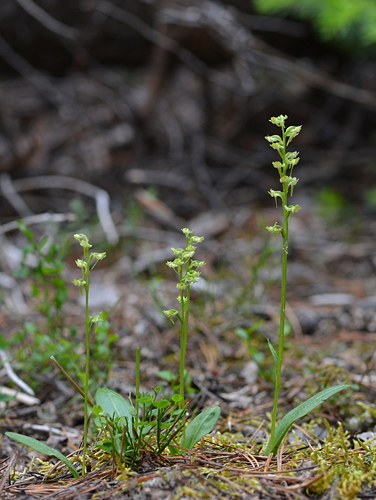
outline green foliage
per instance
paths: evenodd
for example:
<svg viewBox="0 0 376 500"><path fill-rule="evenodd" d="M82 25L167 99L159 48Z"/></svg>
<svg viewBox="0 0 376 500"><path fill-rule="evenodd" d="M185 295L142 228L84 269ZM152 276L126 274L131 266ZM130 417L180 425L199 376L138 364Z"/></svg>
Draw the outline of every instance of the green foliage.
<svg viewBox="0 0 376 500"><path fill-rule="evenodd" d="M221 411L220 407L214 406L215 407L208 408L195 417L188 425L185 431L185 436L183 436L181 442L181 446L184 446L189 449L192 449L197 442L204 436L211 432L217 422L220 415Z"/></svg>
<svg viewBox="0 0 376 500"><path fill-rule="evenodd" d="M22 329L13 335L7 342L7 347L14 348L14 356L16 363L16 367L21 370L30 377L29 383L35 391L39 386L39 382L35 375L36 373L41 374L46 374L51 370L50 357L52 355L59 358L64 369L71 372L76 373L80 366L80 351L82 348L82 342L77 342L76 335L76 329L70 328L67 332L67 336L56 337L52 332L46 331L41 327L31 322L25 322Z"/></svg>
<svg viewBox="0 0 376 500"><path fill-rule="evenodd" d="M157 387L152 392L140 393L140 350L136 349L136 397L134 406L131 397L127 400L119 394L107 388L100 388L96 391L95 406L88 397L90 362L90 334L92 325L99 323L103 313L89 317L88 310L90 272L98 262L106 257L105 253L88 252L92 246L85 234L75 234L75 238L83 249L84 258L75 260L77 267L81 269L82 277L73 281L74 285L78 286L81 294L85 292L86 361L86 369L83 377L84 387L83 392L66 372L65 375L84 397L84 433L82 467L82 477L86 472L86 460L88 433L88 404L93 405L93 422L100 434L95 443L95 447L109 453L119 465L124 461L131 465L141 458L141 450L143 446L159 455L168 447L171 454L176 455L182 445L190 450L204 435L211 432L220 415L220 407L209 408L194 418L186 428L186 412L188 404L181 394L174 394L169 398L157 399L161 388ZM203 239L190 235L192 231L183 229L187 239L187 249L173 249L178 258L168 266L176 268L180 278L178 285L180 292L179 298L182 305L180 314L177 310L166 311L165 314L170 317L177 314L183 325L182 336L184 355L186 350L189 306L189 288L191 284L198 281L200 273L196 270L205 263L192 260L195 249L194 245ZM61 453L32 438L8 432L9 437L34 449L54 456L65 462L76 478L79 474ZM183 359L183 376L179 385L184 395L184 356ZM102 353L107 360L110 341ZM104 327L102 331L108 340L108 328Z"/></svg>
<svg viewBox="0 0 376 500"><path fill-rule="evenodd" d="M171 389L175 392L179 391L180 384L179 377L170 369L168 370L162 370L158 372L158 376L163 380L169 383ZM198 391L192 385L192 377L188 370L184 369L184 381L185 393L188 397Z"/></svg>
<svg viewBox="0 0 376 500"><path fill-rule="evenodd" d="M131 465L141 457L140 452L142 445L157 454L161 454L172 442L176 435L180 435L185 423L186 404L183 409L179 409L180 395L173 395L171 399L156 399L161 388L157 387L151 392L140 393L136 399L137 407L141 412L141 417L130 397L129 402L119 394L106 388L98 390L96 394L96 405L93 410L95 415L94 422L98 429L102 429L100 440L96 443L98 447L111 454L115 453L119 461L123 460L130 461Z"/></svg>
<svg viewBox="0 0 376 500"><path fill-rule="evenodd" d="M205 435L211 432L220 415L220 407L215 407L205 410L192 420L186 428L184 436L187 402L179 409L181 398L179 394L175 394L168 398L157 399L161 388L157 387L151 392L140 393L136 398L136 406L134 406L131 398L127 400L117 393L107 388L98 389L96 395L96 405L93 410L94 414L94 422L97 428L102 430L100 438L96 445L108 453L115 454L120 463L122 459L133 465L135 461L141 458L141 446L146 447L158 456L168 447L171 453L176 454L178 450L176 440L181 435L181 446L190 449ZM182 444L185 439L185 446Z"/></svg>
<svg viewBox="0 0 376 500"><path fill-rule="evenodd" d="M67 299L67 288L62 275L67 248L67 246L56 243L49 243L49 239L46 235L40 242L37 242L31 230L22 222L18 221L19 229L24 233L28 240L28 244L23 251L23 260L21 269L16 273L16 277L21 278L30 277L32 282L31 288L32 294L36 301L35 309L41 311L46 320L46 328L54 338L61 333L64 325L65 314L63 310L63 306ZM32 256L37 263L33 267L28 264L28 256Z"/></svg>
<svg viewBox="0 0 376 500"><path fill-rule="evenodd" d="M42 453L48 456L53 456L57 458L65 464L70 470L75 478L80 477L77 471L70 461L62 454L58 451L51 447L31 437L25 436L17 433L11 432L6 432L5 435L10 438L26 446L27 446L40 453Z"/></svg>
<svg viewBox="0 0 376 500"><path fill-rule="evenodd" d="M51 369L50 359L51 355L59 359L60 364L66 371L81 377L85 371L80 354L84 349L84 344L77 339L77 327L72 326L68 328L66 324L66 313L64 308L67 298L67 287L63 275L68 244L62 244L58 242L50 243L47 237L42 238L39 243L31 229L22 222L18 222L19 228L29 241L23 250L22 266L15 274L16 278L25 280L29 283L35 309L42 314L44 321L37 324L29 321L24 322L19 330L9 338L0 337L4 349L12 348L16 366L30 377L29 383L34 390L38 389L39 382L35 375L48 373ZM111 333L108 321L108 312L102 314L102 320L96 326L96 334L91 345L93 363L90 384L96 384L107 379L111 363L111 345L118 337Z"/></svg>
<svg viewBox="0 0 376 500"><path fill-rule="evenodd" d="M102 383L107 383L111 368L113 368L114 364L111 358L111 352L112 344L118 340L119 336L116 334L111 332L111 328L108 319L109 315L109 311L103 311L98 322L94 327L94 334L91 343L91 364L89 386L95 388Z"/></svg>
<svg viewBox="0 0 376 500"><path fill-rule="evenodd" d="M17 364L26 374L33 375L37 373L43 374L50 370L50 358L51 354L59 357L62 365L67 371L75 370L79 355L80 344L77 345L76 332L74 328L66 329L65 324L65 313L64 306L67 299L67 287L63 278L64 264L68 246L57 242L51 243L46 236L38 242L29 227L22 222L18 222L19 229L26 237L28 242L23 251L22 267L15 272L15 277L27 281L30 285L30 289L34 304L34 308L42 314L45 321L37 325L29 321L25 322L17 333L8 339L3 339L6 348L14 348L14 356ZM39 383L34 376L29 383L34 389L38 388Z"/></svg>
<svg viewBox="0 0 376 500"><path fill-rule="evenodd" d="M234 331L236 335L242 339L246 343L247 349L251 359L258 365L259 371L260 376L267 380L271 379L273 375L273 370L267 365L270 364L266 362L266 356L264 352L260 348L257 344L259 344L259 340L256 336L258 329L264 324L265 320L258 320L252 327L248 328L237 327ZM264 345L264 337L262 337L262 342ZM268 339L269 349L271 345ZM256 345L256 340L258 341Z"/></svg>
<svg viewBox="0 0 376 500"><path fill-rule="evenodd" d="M273 14L278 13L286 15L291 15L303 19L311 21L319 33L323 40L333 40L342 43L348 50L361 49L376 44L376 3L372 0L260 0L254 0L255 7L261 14Z"/></svg>
<svg viewBox="0 0 376 500"><path fill-rule="evenodd" d="M275 456L285 435L296 420L305 416L322 403L322 402L343 390L351 387L351 385L337 385L339 386L330 387L320 392L298 406L285 415L284 416L279 423L275 431L274 442L272 446L270 439L266 449L265 454L273 453Z"/></svg>

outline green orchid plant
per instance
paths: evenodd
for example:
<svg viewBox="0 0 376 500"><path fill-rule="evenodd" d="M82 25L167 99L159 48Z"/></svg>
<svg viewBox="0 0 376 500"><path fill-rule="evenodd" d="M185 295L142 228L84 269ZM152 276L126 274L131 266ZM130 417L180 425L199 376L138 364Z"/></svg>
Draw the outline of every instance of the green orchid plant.
<svg viewBox="0 0 376 500"><path fill-rule="evenodd" d="M74 237L80 244L83 249L84 259L78 259L75 261L78 268L80 268L82 273L82 278L73 280L73 284L79 287L80 292L82 296L82 287L85 292L85 321L86 343L86 362L84 386L84 433L83 452L82 475L85 476L86 464L85 460L86 458L87 441L88 429L88 401L90 361L90 334L92 325L100 320L101 314L89 317L89 296L90 270L94 268L99 261L103 260L106 256L105 252L101 253L93 252L89 255L89 251L92 246L87 236L83 234L75 234Z"/></svg>
<svg viewBox="0 0 376 500"><path fill-rule="evenodd" d="M173 318L177 317L180 323L180 369L179 371L181 400L184 401L184 373L185 359L188 335L188 330L190 307L190 286L194 283L198 283L201 273L197 270L206 264L205 262L192 259L196 250L195 245L203 241L204 237L191 236L192 231L185 227L182 231L186 237L186 248L178 248L180 249L170 248L177 258L173 261L169 261L165 264L174 270L179 279L177 286L179 290L179 295L177 299L180 305L180 313L177 309L163 310L164 314L173 322Z"/></svg>
<svg viewBox="0 0 376 500"><path fill-rule="evenodd" d="M293 170L299 161L298 152L287 152L286 148L301 130L302 126L290 126L286 128L285 123L287 119L286 114L271 118L270 122L281 129L281 135L274 135L265 137L269 144L280 155L280 161L273 161L273 166L278 172L282 186L281 190L269 190L269 195L275 199L276 207L278 206L278 200L281 200L283 212L283 225L276 223L272 226L265 228L277 238L282 235L282 265L279 339L277 351L268 339L268 344L275 363L275 385L270 438L266 450L266 454L276 454L285 435L296 420L303 417L319 405L325 400L338 392L351 386L345 384L327 388L295 408L283 417L278 425L276 425L279 394L280 390L284 345L285 319L287 276L287 264L289 233L289 225L294 214L300 210L300 205L288 205L288 198L293 196L293 190L299 180L292 176Z"/></svg>

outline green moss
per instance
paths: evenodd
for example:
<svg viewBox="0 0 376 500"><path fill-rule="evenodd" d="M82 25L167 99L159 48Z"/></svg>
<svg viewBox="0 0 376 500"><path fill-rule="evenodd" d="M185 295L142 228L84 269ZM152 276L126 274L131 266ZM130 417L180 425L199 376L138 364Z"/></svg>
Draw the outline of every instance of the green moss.
<svg viewBox="0 0 376 500"><path fill-rule="evenodd" d="M337 481L335 499L348 500L355 499L357 494L360 492L363 485L370 486L374 480L376 469L376 452L375 447L356 441L352 444L348 432L344 430L340 422L337 429L335 430L327 424L326 426L329 433L322 446L317 448L311 453L310 458L319 465L317 473L324 473L323 477L314 482L309 488L309 494L318 494L322 493L333 485L334 481Z"/></svg>

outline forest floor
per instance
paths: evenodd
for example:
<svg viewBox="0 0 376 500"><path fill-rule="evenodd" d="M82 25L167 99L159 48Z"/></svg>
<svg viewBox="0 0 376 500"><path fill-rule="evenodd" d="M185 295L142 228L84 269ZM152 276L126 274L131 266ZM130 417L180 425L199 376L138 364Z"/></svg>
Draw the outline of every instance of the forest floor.
<svg viewBox="0 0 376 500"><path fill-rule="evenodd" d="M272 361L266 339L277 345L280 286L280 244L263 228L279 218L276 209L236 209L231 217L207 212L188 224L206 240L198 246L197 258L206 262L200 287L192 293L191 329L187 349L187 368L191 377L190 409L201 409L214 405L221 406L221 416L213 433L187 455L173 457L166 453L158 456L146 449L136 466L115 475L111 461L96 468L83 479L74 479L62 471L61 476L49 478L47 472L53 461L43 466L31 458L36 454L3 436L1 446L4 498L138 498L142 499L219 498L305 498L308 494L317 498L371 498L374 491L372 472L375 467L375 453L361 443L374 437L375 413L376 277L373 251L376 227L373 221L354 217L340 223L341 213L334 213L326 220L316 214L320 207L308 198L301 197L302 212L292 220L289 254L287 312L288 328L279 412L280 417L295 405L330 385L349 383L354 387L330 399L293 427L280 454L270 463L261 451L269 432L273 393ZM93 392L103 384L125 396L135 391L135 347L141 348L141 390L162 386L165 394L171 392L171 385L157 375L163 370L177 374L179 360L179 330L168 323L161 310L176 307L174 273L163 264L171 258L168 248L184 245L184 239L176 232L165 230L141 210L117 229L128 235L112 248L100 237L97 223L84 228L91 237L95 251L107 251L108 256L92 273L91 312L109 311L107 336L111 332L119 336L111 346L110 360L93 351ZM23 433L44 441L68 455L81 447L83 427L83 400L52 365L48 356L67 356L46 326L46 316L37 311L38 297L32 295L33 275L19 278L10 289L1 314L2 336L11 367L25 383L34 388L37 400L25 401L20 395L2 407L1 430ZM64 307L63 337L74 351L83 339L83 304L77 289L69 284L80 272L74 266L74 259L81 257L72 236L63 276L68 286L68 300ZM2 373L1 386L17 388L4 367ZM62 229L65 239L75 232L74 222ZM11 306L10 295L15 302L24 296L23 308ZM25 242L15 233L14 241L21 249ZM72 325L78 327L77 338L70 338ZM105 363L109 366L108 380L104 383ZM243 339L248 329L249 341Z"/></svg>

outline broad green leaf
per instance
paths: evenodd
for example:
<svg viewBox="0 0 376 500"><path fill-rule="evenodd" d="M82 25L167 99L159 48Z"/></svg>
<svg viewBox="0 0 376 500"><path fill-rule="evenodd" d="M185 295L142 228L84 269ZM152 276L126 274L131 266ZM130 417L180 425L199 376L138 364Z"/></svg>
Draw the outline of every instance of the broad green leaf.
<svg viewBox="0 0 376 500"><path fill-rule="evenodd" d="M277 374L278 360L278 355L276 351L271 343L269 339L267 339L268 345L274 360L275 366L275 371Z"/></svg>
<svg viewBox="0 0 376 500"><path fill-rule="evenodd" d="M130 410L131 404L122 396L116 392L111 390L107 388L99 388L96 392L95 398L96 404L102 408L103 413L107 414L112 417L120 417L124 416L126 417L130 416Z"/></svg>
<svg viewBox="0 0 376 500"><path fill-rule="evenodd" d="M183 435L180 444L188 449L192 449L197 442L204 436L211 432L217 422L221 412L220 406L215 406L205 410L195 417L188 425L185 430L185 440Z"/></svg>
<svg viewBox="0 0 376 500"><path fill-rule="evenodd" d="M164 380L169 381L167 382L172 382L174 379L175 378L171 371L172 370L160 370L157 375ZM376 206L376 203L375 204Z"/></svg>
<svg viewBox="0 0 376 500"><path fill-rule="evenodd" d="M0 402L4 402L6 403L11 401L15 399L16 395L11 395L5 394L0 392Z"/></svg>
<svg viewBox="0 0 376 500"><path fill-rule="evenodd" d="M163 400L154 401L153 404L156 408L161 409L166 408L171 406L171 402L167 400L165 400L161 399Z"/></svg>
<svg viewBox="0 0 376 500"><path fill-rule="evenodd" d="M75 478L80 477L77 471L70 461L61 453L48 445L37 440L31 437L25 436L17 433L11 432L6 432L5 435L10 438L22 444L27 446L40 453L51 456L55 457L64 463L70 470Z"/></svg>
<svg viewBox="0 0 376 500"><path fill-rule="evenodd" d="M352 387L351 385L339 385L327 388L315 395L292 410L282 418L275 431L275 437L272 450L270 447L270 440L267 446L265 453L267 456L271 453L276 454L281 443L284 437L290 428L297 419L302 418L318 406L324 401L342 390Z"/></svg>
<svg viewBox="0 0 376 500"><path fill-rule="evenodd" d="M101 406L104 414L108 414L111 418L116 419L116 418L125 417L128 423L128 429L132 437L132 418L131 411L132 405L122 396L116 392L111 390L107 388L100 388L96 391L95 400L97 405Z"/></svg>
<svg viewBox="0 0 376 500"><path fill-rule="evenodd" d="M93 421L96 427L99 428L103 427L106 423L106 419L103 415L103 411L101 407L99 405L95 405L92 409L92 415Z"/></svg>

